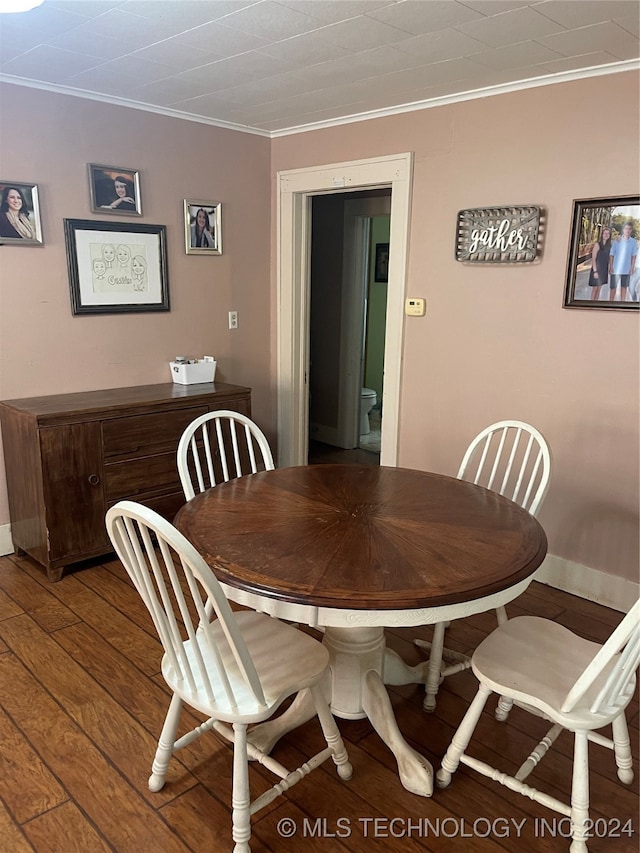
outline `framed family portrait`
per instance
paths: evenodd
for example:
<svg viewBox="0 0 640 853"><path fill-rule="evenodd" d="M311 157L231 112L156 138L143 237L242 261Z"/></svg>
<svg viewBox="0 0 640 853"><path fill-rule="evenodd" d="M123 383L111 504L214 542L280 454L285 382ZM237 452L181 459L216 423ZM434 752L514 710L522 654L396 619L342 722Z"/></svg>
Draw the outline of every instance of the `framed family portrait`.
<svg viewBox="0 0 640 853"><path fill-rule="evenodd" d="M564 307L571 308L637 311L640 307L640 260L638 253L640 242L640 195L630 195L606 198L574 200L565 290Z"/></svg>
<svg viewBox="0 0 640 853"><path fill-rule="evenodd" d="M185 242L186 254L222 255L221 215L221 202L190 200L185 199L183 212L184 218Z"/></svg>
<svg viewBox="0 0 640 853"><path fill-rule="evenodd" d="M111 222L64 219L64 226L72 310L73 315L91 314L134 313L170 310L166 248L166 227L162 225L132 224L125 226Z"/></svg>
<svg viewBox="0 0 640 853"><path fill-rule="evenodd" d="M91 205L91 211L97 213L114 214L134 216L142 214L139 175L138 171L128 168L88 164Z"/></svg>
<svg viewBox="0 0 640 853"><path fill-rule="evenodd" d="M388 282L389 252L389 243L377 243L375 253L375 261L374 278L375 282Z"/></svg>
<svg viewBox="0 0 640 853"><path fill-rule="evenodd" d="M39 203L38 185L31 183L8 181L0 181L0 244L8 244L28 246L43 246Z"/></svg>

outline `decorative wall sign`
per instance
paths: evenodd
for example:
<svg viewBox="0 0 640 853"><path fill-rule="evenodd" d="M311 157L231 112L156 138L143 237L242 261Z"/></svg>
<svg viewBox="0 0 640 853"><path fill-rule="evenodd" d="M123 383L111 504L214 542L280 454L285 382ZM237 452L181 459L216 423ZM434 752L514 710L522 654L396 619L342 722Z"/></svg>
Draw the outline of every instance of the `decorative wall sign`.
<svg viewBox="0 0 640 853"><path fill-rule="evenodd" d="M542 235L542 209L535 206L509 206L507 207L483 208L461 210L458 215L456 242L456 260L467 262L490 263L517 263L534 261L540 250Z"/></svg>

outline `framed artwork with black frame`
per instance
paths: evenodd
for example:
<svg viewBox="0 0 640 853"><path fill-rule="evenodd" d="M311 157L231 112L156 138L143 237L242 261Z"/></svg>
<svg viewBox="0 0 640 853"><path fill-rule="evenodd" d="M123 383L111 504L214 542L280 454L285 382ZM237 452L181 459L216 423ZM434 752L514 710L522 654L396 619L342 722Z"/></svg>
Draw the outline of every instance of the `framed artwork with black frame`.
<svg viewBox="0 0 640 853"><path fill-rule="evenodd" d="M72 309L74 315L91 314L136 313L170 310L166 242L166 227L162 225L134 224L126 225L110 222L64 219L64 227Z"/></svg>
<svg viewBox="0 0 640 853"><path fill-rule="evenodd" d="M564 303L565 308L636 311L640 308L640 265L638 255L640 243L640 195L630 195L604 198L574 200L566 279Z"/></svg>
<svg viewBox="0 0 640 853"><path fill-rule="evenodd" d="M389 243L376 243L375 258L374 281L377 282L388 282L389 254Z"/></svg>

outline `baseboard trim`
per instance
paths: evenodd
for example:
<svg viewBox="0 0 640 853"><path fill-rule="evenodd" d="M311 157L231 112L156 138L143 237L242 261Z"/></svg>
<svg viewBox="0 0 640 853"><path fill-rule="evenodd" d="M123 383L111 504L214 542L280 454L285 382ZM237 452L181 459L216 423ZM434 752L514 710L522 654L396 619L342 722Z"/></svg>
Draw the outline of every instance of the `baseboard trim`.
<svg viewBox="0 0 640 853"><path fill-rule="evenodd" d="M640 583L592 568L552 555L548 554L534 577L535 580L586 599L612 608L621 612L628 612L631 606L640 596ZM0 557L14 552L9 524L0 525Z"/></svg>
<svg viewBox="0 0 640 853"><path fill-rule="evenodd" d="M640 583L552 555L548 554L535 576L535 580L586 599L614 609L624 613L628 612L630 608L640 595Z"/></svg>
<svg viewBox="0 0 640 853"><path fill-rule="evenodd" d="M11 536L10 524L0 525L0 556L5 556L14 552L14 548Z"/></svg>

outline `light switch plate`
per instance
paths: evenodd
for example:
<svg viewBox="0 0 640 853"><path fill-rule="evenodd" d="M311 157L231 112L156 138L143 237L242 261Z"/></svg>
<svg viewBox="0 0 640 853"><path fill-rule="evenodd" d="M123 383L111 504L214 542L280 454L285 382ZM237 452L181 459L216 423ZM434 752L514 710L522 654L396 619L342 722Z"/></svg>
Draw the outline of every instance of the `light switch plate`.
<svg viewBox="0 0 640 853"><path fill-rule="evenodd" d="M414 298L408 297L405 302L405 314L409 316L424 316L426 312L426 304L424 298Z"/></svg>

